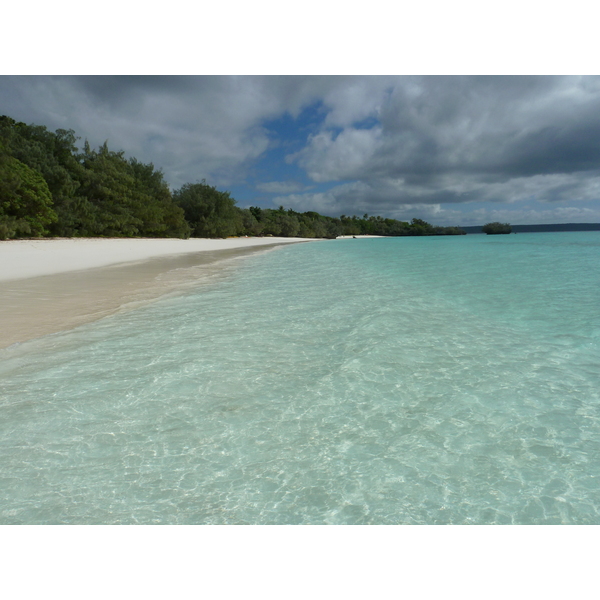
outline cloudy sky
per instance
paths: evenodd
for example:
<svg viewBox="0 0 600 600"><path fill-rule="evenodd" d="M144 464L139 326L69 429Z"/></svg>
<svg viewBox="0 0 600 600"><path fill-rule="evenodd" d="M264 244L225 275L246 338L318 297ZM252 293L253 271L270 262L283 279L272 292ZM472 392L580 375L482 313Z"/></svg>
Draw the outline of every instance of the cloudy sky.
<svg viewBox="0 0 600 600"><path fill-rule="evenodd" d="M35 76L0 75L0 112L21 121L71 130L95 147L107 140L109 147L161 168L172 189L201 179L231 192L240 206L286 207L299 211L314 210L331 216L373 214L408 220L416 216L438 225L474 225L497 220L516 223L600 222L600 77L592 76Z"/></svg>

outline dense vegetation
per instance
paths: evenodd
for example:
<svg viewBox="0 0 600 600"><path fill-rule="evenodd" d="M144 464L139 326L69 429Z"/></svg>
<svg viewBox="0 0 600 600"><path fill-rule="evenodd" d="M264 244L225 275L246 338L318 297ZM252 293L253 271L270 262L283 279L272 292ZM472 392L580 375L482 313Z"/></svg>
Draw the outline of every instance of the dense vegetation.
<svg viewBox="0 0 600 600"><path fill-rule="evenodd" d="M482 227L482 232L489 235L502 234L510 234L512 230L511 225L507 223L494 222L486 224Z"/></svg>
<svg viewBox="0 0 600 600"><path fill-rule="evenodd" d="M354 216L328 217L315 212L300 213L290 209L240 208L228 192L220 191L204 182L184 185L172 193L162 174L152 163L144 164L134 158L126 159L124 153L108 150L107 142L95 151L86 141L82 151L75 147L78 139L73 130L59 129L53 133L43 126L24 124L6 116L0 116L0 239L27 237L223 237L241 235L255 236L266 235L287 237L334 238L340 235L382 235L386 236L429 235L456 235L466 233L457 227L435 227L420 219L413 219L410 223L366 214L361 218Z"/></svg>
<svg viewBox="0 0 600 600"><path fill-rule="evenodd" d="M97 150L92 150L87 142L81 152L75 146L77 139L73 131L59 129L54 134L42 126L26 125L4 116L0 118L0 239L19 237L60 236L102 236L189 237L190 229L184 217L183 209L176 204L161 172L155 169L153 165L140 163L134 158L127 160L121 152L110 151L106 143Z"/></svg>
<svg viewBox="0 0 600 600"><path fill-rule="evenodd" d="M552 224L537 224L515 225L511 225L511 233L551 232L564 232L587 231L600 231L600 223L556 223ZM482 226L463 226L462 228L467 234L476 233L482 233Z"/></svg>

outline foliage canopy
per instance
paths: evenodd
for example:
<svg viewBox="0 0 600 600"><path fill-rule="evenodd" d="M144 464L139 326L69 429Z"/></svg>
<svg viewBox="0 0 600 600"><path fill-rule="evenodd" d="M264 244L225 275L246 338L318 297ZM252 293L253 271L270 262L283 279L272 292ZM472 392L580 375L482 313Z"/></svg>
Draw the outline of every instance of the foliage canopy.
<svg viewBox="0 0 600 600"><path fill-rule="evenodd" d="M224 237L237 235L318 238L334 238L340 235L381 235L388 236L465 234L460 228L436 227L420 219L413 219L411 223L366 214L361 218L354 216L328 217L312 211L301 213L282 207L271 209L257 207L239 208L230 194L207 184L205 180L195 184L187 183L172 194L161 171L134 158L127 159L122 152L110 151L106 142L97 149L92 149L86 140L81 151L77 147L78 138L73 130L58 129L53 133L43 126L18 122L7 116L0 116L0 239L42 236L82 237L99 236L122 237Z"/></svg>
<svg viewBox="0 0 600 600"><path fill-rule="evenodd" d="M58 217L52 207L52 197L46 181L39 173L17 159L5 153L0 145L0 239L8 239L16 237L39 237L48 234L47 226L56 221Z"/></svg>
<svg viewBox="0 0 600 600"><path fill-rule="evenodd" d="M185 217L191 228L192 236L212 238L236 235L242 228L242 218L235 206L235 200L231 198L229 192L218 191L215 187L207 185L204 179L201 183L191 184L186 184L174 193L174 200L184 211Z"/></svg>
<svg viewBox="0 0 600 600"><path fill-rule="evenodd" d="M483 226L482 231L488 235L501 234L510 234L512 230L511 226L507 223L493 222L487 224Z"/></svg>

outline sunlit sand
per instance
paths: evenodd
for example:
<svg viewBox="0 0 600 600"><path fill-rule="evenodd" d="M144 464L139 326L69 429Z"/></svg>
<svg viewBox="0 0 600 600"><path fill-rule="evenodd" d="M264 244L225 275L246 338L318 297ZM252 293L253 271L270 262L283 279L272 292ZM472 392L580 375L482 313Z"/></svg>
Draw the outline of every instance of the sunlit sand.
<svg viewBox="0 0 600 600"><path fill-rule="evenodd" d="M258 238L198 239L71 239L15 240L0 242L0 348L93 321L125 308L136 306L166 294L175 292L219 274L225 261L282 244L309 241L302 238Z"/></svg>

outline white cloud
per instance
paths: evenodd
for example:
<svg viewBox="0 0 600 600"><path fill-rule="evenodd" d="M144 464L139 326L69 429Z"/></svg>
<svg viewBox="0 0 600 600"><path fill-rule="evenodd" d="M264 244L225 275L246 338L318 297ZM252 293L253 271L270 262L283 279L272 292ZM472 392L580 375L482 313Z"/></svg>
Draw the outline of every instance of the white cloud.
<svg viewBox="0 0 600 600"><path fill-rule="evenodd" d="M288 181L274 181L270 182L260 183L255 186L259 191L267 193L286 194L290 194L301 191L305 189L303 185L296 182Z"/></svg>
<svg viewBox="0 0 600 600"><path fill-rule="evenodd" d="M347 128L336 136L330 131L321 132L311 137L306 147L298 153L287 157L288 162L297 162L315 182L337 181L356 178L357 173L370 161L381 143L381 128L374 127L370 129L361 129Z"/></svg>
<svg viewBox="0 0 600 600"><path fill-rule="evenodd" d="M575 206L555 207L551 208L541 207L515 206L500 206L495 207L480 208L466 213L462 213L445 208L440 213L440 220L445 222L454 217L456 222L463 226L480 225L490 222L507 222L513 224L541 224L564 223L600 223L600 208L596 207Z"/></svg>
<svg viewBox="0 0 600 600"><path fill-rule="evenodd" d="M280 117L288 110L296 114L317 97L319 79L233 77L145 78L12 77L4 79L5 89L0 88L3 110L13 118L45 125L50 129L71 128L94 147L108 140L110 150L125 150L127 155L162 167L171 183L176 187L185 182L207 177L222 184L229 181L243 179L246 167L264 153L273 143L262 124L264 120Z"/></svg>
<svg viewBox="0 0 600 600"><path fill-rule="evenodd" d="M108 139L109 147L162 168L173 187L204 178L221 187L243 182L249 169L274 146L286 147L264 125L287 114L299 118L306 107L318 105L324 120L311 123L312 133L301 150L286 159L301 168L316 184L341 183L330 190L304 193L300 183L279 181L275 170L256 189L280 195L276 203L333 214L365 212L400 217L415 206L426 216L438 206L438 217L464 216L467 202L487 202L508 205L488 210L525 211L521 205L533 202L558 204L542 214L519 213L522 218L556 218L559 204L600 201L600 146L600 77L339 77L240 77L138 78L0 77L0 99L5 113L17 119L46 125L51 129L72 128L95 147ZM590 219L593 215L579 206L570 218Z"/></svg>
<svg viewBox="0 0 600 600"><path fill-rule="evenodd" d="M334 78L334 85L323 94L323 102L329 109L325 122L325 127L351 127L357 123L371 117L378 117L383 103L386 101L388 90L399 83L397 77L352 77L350 78Z"/></svg>
<svg viewBox="0 0 600 600"><path fill-rule="evenodd" d="M329 112L321 131L309 139L305 148L291 157L317 182L360 179L367 180L405 176L437 178L446 173L465 175L504 173L504 179L520 175L532 176L545 173L570 173L587 169L600 157L597 140L600 130L600 80L575 78L496 78L428 77L422 78L371 79L358 78L355 86L357 93L355 106L348 99L347 90L330 89L325 96ZM379 122L370 129L357 128L356 123L370 116L376 116Z"/></svg>
<svg viewBox="0 0 600 600"><path fill-rule="evenodd" d="M600 207L597 202L590 202L600 185L600 178L592 179L564 176L540 176L532 179L513 180L500 184L487 184L471 180L460 183L453 183L447 179L439 182L439 186L413 186L400 179L390 179L369 183L357 181L338 185L323 193L295 194L277 197L273 203L300 211L313 210L330 216L374 214L404 220L421 218L438 225L479 225L492 221L524 223L600 222ZM473 208L483 203L490 203L487 208ZM461 203L459 194L463 194L467 197ZM435 200L447 194L441 202Z"/></svg>

